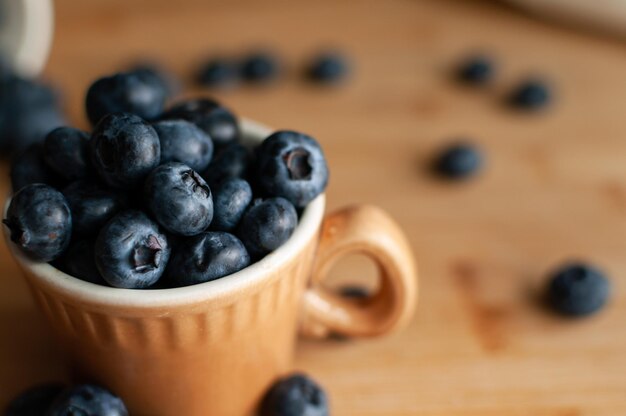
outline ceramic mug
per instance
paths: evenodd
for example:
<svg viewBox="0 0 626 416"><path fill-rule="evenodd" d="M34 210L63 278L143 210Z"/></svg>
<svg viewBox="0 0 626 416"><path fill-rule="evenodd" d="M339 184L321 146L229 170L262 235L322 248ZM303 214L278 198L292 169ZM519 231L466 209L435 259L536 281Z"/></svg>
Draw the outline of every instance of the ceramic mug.
<svg viewBox="0 0 626 416"><path fill-rule="evenodd" d="M100 286L71 277L44 263L36 263L23 256L8 238L8 232L4 229L7 243L23 271L36 303L46 316L79 378L97 382L121 396L133 416L208 416L228 416L251 415L265 392L277 378L290 370L298 330L306 336L325 337L331 332L359 337L384 335L407 324L413 314L417 293L416 272L411 250L400 228L386 213L372 206L352 206L324 217L325 195L320 195L303 211L298 225L292 236L283 246L256 263L228 277L188 287L148 290L122 289ZM380 268L380 290L367 299L347 300L321 286L327 272L337 258L356 252L368 255ZM245 120L242 125L244 140L258 142L269 135L270 129Z"/></svg>

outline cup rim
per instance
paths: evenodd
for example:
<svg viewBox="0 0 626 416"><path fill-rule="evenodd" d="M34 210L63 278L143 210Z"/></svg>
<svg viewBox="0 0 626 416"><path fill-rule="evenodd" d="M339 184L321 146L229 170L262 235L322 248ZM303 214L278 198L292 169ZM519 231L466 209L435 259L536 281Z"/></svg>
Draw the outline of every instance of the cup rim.
<svg viewBox="0 0 626 416"><path fill-rule="evenodd" d="M237 272L223 278L190 286L158 289L127 289L104 286L82 280L67 274L44 262L37 262L27 257L11 241L6 226L2 227L5 240L10 252L27 275L42 284L70 298L90 303L123 306L135 308L152 308L162 306L172 306L209 301L259 285L265 279L273 275L273 271L299 254L316 234L322 221L325 207L325 194L323 193L317 197L303 210L296 228L290 238L280 247L260 260ZM240 125L244 144L260 142L271 134L272 130L266 126L247 119L240 119ZM4 209L5 215L10 203L10 198L7 198Z"/></svg>

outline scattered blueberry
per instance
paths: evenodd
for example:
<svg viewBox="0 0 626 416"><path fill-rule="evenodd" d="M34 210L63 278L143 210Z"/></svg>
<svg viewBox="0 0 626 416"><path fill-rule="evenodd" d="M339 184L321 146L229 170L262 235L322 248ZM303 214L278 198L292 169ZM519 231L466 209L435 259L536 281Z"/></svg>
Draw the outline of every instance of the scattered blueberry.
<svg viewBox="0 0 626 416"><path fill-rule="evenodd" d="M241 64L241 74L242 78L248 81L257 83L270 81L276 78L279 72L279 65L276 57L266 52L257 52L246 57Z"/></svg>
<svg viewBox="0 0 626 416"><path fill-rule="evenodd" d="M249 167L251 163L251 154L244 146L239 143L235 142L222 147L216 151L215 155L208 168L208 169L201 173L203 177L212 187L218 184L222 181L229 178L245 178L248 174Z"/></svg>
<svg viewBox="0 0 626 416"><path fill-rule="evenodd" d="M254 201L242 218L238 227L237 234L253 259L262 257L276 249L286 242L292 234L297 224L298 219L296 211L293 205L287 200L283 198L269 198L267 199Z"/></svg>
<svg viewBox="0 0 626 416"><path fill-rule="evenodd" d="M477 56L473 56L462 63L458 70L458 78L465 83L479 85L490 82L494 75L494 69L492 61L488 57L479 55Z"/></svg>
<svg viewBox="0 0 626 416"><path fill-rule="evenodd" d="M69 389L62 393L54 402L46 414L46 416L128 416L128 412L124 404L120 398L103 388L93 385L84 384L76 386Z"/></svg>
<svg viewBox="0 0 626 416"><path fill-rule="evenodd" d="M202 130L193 123L183 120L164 120L152 124L159 137L161 150L161 163L174 161L186 164L196 171L202 171L206 169L210 162L213 154L213 143L210 137Z"/></svg>
<svg viewBox="0 0 626 416"><path fill-rule="evenodd" d="M9 403L3 414L5 416L40 416L44 415L51 405L64 389L64 385L60 383L46 383L31 387L21 393Z"/></svg>
<svg viewBox="0 0 626 416"><path fill-rule="evenodd" d="M450 146L445 149L437 157L434 164L434 168L439 175L453 179L459 179L468 177L478 172L482 164L482 157L479 150L471 144L465 143L458 143Z"/></svg>
<svg viewBox="0 0 626 416"><path fill-rule="evenodd" d="M126 206L126 199L123 195L110 190L106 189L94 182L88 181L76 181L65 188L63 192L72 213L73 231L75 235L84 236L95 235L103 225Z"/></svg>
<svg viewBox="0 0 626 416"><path fill-rule="evenodd" d="M230 231L235 229L253 198L252 190L248 182L243 179L235 178L229 178L219 183L214 189L213 194L214 213L211 225L211 230L226 231Z"/></svg>
<svg viewBox="0 0 626 416"><path fill-rule="evenodd" d="M205 230L210 224L213 217L213 202L210 188L198 173L185 164L170 162L160 166L153 171L146 180L145 187L146 204L152 214L160 225L170 232L178 235L189 236L197 234Z"/></svg>
<svg viewBox="0 0 626 416"><path fill-rule="evenodd" d="M182 239L174 249L166 271L166 277L170 283L177 287L197 284L214 280L234 273L250 265L250 258L242 242L233 235L225 232L205 232L195 236Z"/></svg>
<svg viewBox="0 0 626 416"><path fill-rule="evenodd" d="M567 264L555 271L549 281L547 291L547 299L551 307L556 311L565 315L572 316L584 316L592 314L602 308L606 303L609 297L610 291L610 284L608 280L601 271L590 265L582 263Z"/></svg>
<svg viewBox="0 0 626 416"><path fill-rule="evenodd" d="M13 191L17 191L23 187L35 183L42 183L47 184L53 187L58 187L62 181L47 165L44 160L43 147L43 143L34 143L25 150L18 154L12 161L10 173L11 182Z"/></svg>
<svg viewBox="0 0 626 416"><path fill-rule="evenodd" d="M325 83L336 83L345 78L348 73L348 65L344 57L337 53L324 53L315 57L309 65L307 69L307 74L308 78L314 81Z"/></svg>
<svg viewBox="0 0 626 416"><path fill-rule="evenodd" d="M514 106L523 109L532 110L541 108L549 104L551 97L550 89L543 81L531 79L523 82L518 87L514 89L509 98L510 103Z"/></svg>
<svg viewBox="0 0 626 416"><path fill-rule="evenodd" d="M328 169L324 155L320 146L314 139L306 135L291 131L278 131L266 138L257 150L257 175L259 187L269 196L276 196L286 198L298 208L303 208L326 188L328 181Z"/></svg>
<svg viewBox="0 0 626 416"><path fill-rule="evenodd" d="M260 412L260 416L329 416L328 401L327 396L320 386L313 380L304 374L297 373L281 379L276 382L266 394L261 404Z"/></svg>
<svg viewBox="0 0 626 416"><path fill-rule="evenodd" d="M227 144L238 140L240 132L237 120L231 112L214 101L209 99L192 99L180 103L174 106L163 115L161 119L181 119L189 121L195 124L207 133L216 147L223 146Z"/></svg>
<svg viewBox="0 0 626 416"><path fill-rule="evenodd" d="M60 259L61 270L72 276L85 281L106 286L106 282L102 277L95 263L95 241L88 239L83 240L78 240L71 243L67 250Z"/></svg>
<svg viewBox="0 0 626 416"><path fill-rule="evenodd" d="M96 241L95 250L96 264L103 278L112 286L123 288L145 288L151 286L162 276L170 255L170 247L166 236L159 230L158 225L149 219L147 215L139 211L129 210L118 214L105 225L101 230Z"/></svg>
<svg viewBox="0 0 626 416"><path fill-rule="evenodd" d="M49 167L57 174L65 179L70 181L86 177L89 173L90 166L89 145L89 135L85 132L69 127L60 127L53 130L45 137L44 144L44 158Z"/></svg>
<svg viewBox="0 0 626 416"><path fill-rule="evenodd" d="M196 76L198 84L211 87L228 85L232 83L236 80L237 74L236 68L232 63L227 60L219 58L213 58L201 65Z"/></svg>
<svg viewBox="0 0 626 416"><path fill-rule="evenodd" d="M342 297L346 298L355 299L364 299L370 297L370 291L367 289L361 286L347 285L349 286L344 286L339 289L339 293Z"/></svg>
<svg viewBox="0 0 626 416"><path fill-rule="evenodd" d="M60 256L67 247L70 241L72 229L72 221L69 207L63 195L52 187L44 184L31 184L21 189L14 194L3 222L9 229L11 234L11 240L26 254L36 260L47 262L51 261Z"/></svg>
<svg viewBox="0 0 626 416"><path fill-rule="evenodd" d="M119 73L99 79L92 84L88 90L85 103L88 117L93 125L97 124L103 117L111 113L118 113L122 112L134 114L144 119L149 120L157 118L163 111L167 97L167 91L163 89L161 84L152 77L147 76L143 73Z"/></svg>
<svg viewBox="0 0 626 416"><path fill-rule="evenodd" d="M91 153L93 165L102 180L110 186L118 188L129 189L139 186L143 180L160 162L160 147L159 138L153 127L139 117L128 113L116 113L105 116L96 126L92 134L91 143Z"/></svg>

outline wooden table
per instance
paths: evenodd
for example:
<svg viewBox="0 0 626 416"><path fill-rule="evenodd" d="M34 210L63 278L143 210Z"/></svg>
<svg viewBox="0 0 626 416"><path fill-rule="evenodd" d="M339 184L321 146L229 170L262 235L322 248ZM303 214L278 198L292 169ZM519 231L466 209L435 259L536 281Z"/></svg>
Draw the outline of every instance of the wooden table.
<svg viewBox="0 0 626 416"><path fill-rule="evenodd" d="M333 172L328 194L331 209L352 202L376 203L393 214L408 233L420 266L420 305L410 328L388 339L345 342L301 342L295 366L310 373L329 390L334 415L558 416L626 414L626 255L626 52L620 41L548 25L497 3L474 1L304 1L249 2L165 1L92 0L88 2L57 0L57 33L46 76L61 85L73 123L84 126L83 97L90 80L140 57L154 58L186 78L201 57L218 52L238 55L256 46L270 45L283 56L288 72L276 85L211 93L239 113L279 128L292 128L311 133L323 143ZM14 264L2 246L0 258L0 404L34 381L64 378L63 366ZM574 321L553 316L535 301L549 269L571 258L587 259L607 270L615 289L610 306L593 318ZM455 137L469 137L484 149L488 162L481 176L462 184L443 183L429 175L426 167L436 149ZM346 51L354 61L354 75L345 86L333 89L314 88L300 81L297 70L316 49L330 45ZM505 93L528 73L549 79L557 97L550 111L529 115L516 113L501 105ZM450 79L450 71L461 57L476 49L486 50L498 60L498 75L493 86L476 90L460 86ZM371 266L358 257L342 263L334 274L348 280L372 274ZM1 194L7 192L7 180L1 181Z"/></svg>

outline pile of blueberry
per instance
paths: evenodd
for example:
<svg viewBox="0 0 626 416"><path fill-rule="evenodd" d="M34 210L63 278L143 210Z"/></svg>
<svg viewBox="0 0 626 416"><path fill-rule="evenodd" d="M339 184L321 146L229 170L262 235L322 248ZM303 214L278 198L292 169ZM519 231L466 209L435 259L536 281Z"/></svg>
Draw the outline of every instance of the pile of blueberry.
<svg viewBox="0 0 626 416"><path fill-rule="evenodd" d="M328 169L322 149L312 137L292 131L275 131L253 150L241 143L239 124L232 112L211 99L191 99L166 108L169 91L164 79L151 70L134 71L103 77L91 85L86 96L86 112L94 127L91 134L71 127L61 127L49 132L42 144L35 144L15 160L10 172L14 193L4 221L11 234L11 240L30 258L52 264L71 275L90 282L122 288L175 287L207 282L239 271L281 246L291 236L298 222L298 213L325 189L328 179Z"/></svg>

